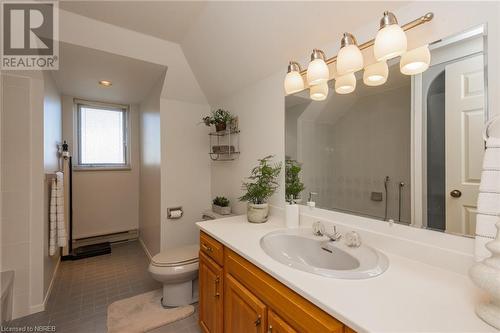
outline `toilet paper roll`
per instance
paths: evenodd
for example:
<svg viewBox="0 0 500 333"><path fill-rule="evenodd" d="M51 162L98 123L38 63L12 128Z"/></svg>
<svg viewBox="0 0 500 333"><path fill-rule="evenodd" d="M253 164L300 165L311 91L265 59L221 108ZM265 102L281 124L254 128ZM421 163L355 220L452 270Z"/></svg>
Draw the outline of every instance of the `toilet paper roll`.
<svg viewBox="0 0 500 333"><path fill-rule="evenodd" d="M182 210L171 210L170 213L170 218L173 219L174 219L182 217Z"/></svg>

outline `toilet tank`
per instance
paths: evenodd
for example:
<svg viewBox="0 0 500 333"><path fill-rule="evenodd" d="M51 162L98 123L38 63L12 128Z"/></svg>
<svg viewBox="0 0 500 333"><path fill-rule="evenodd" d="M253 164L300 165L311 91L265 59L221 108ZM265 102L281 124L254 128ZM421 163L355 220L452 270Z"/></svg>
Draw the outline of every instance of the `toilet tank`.
<svg viewBox="0 0 500 333"><path fill-rule="evenodd" d="M13 289L14 271L5 271L0 273L0 287L1 291L0 298L0 322L2 325L6 322L11 321L12 317Z"/></svg>

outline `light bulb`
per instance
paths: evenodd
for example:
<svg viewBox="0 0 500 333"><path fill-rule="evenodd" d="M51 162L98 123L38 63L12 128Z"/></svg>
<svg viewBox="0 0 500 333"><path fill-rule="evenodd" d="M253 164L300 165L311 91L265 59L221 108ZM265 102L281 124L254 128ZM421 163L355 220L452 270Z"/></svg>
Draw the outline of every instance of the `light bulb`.
<svg viewBox="0 0 500 333"><path fill-rule="evenodd" d="M315 101L322 101L326 99L329 91L328 82L323 83L311 86L310 87L310 98Z"/></svg>
<svg viewBox="0 0 500 333"><path fill-rule="evenodd" d="M338 53L336 63L336 67L338 75L343 75L355 72L363 68L363 58L362 54L357 45L356 39L352 34L348 33L344 33L343 37L341 41L341 48Z"/></svg>
<svg viewBox="0 0 500 333"><path fill-rule="evenodd" d="M284 83L285 92L287 95L295 93L304 90L304 84L303 79L300 73L301 71L300 65L296 62L290 61Z"/></svg>
<svg viewBox="0 0 500 333"><path fill-rule="evenodd" d="M409 51L403 54L400 61L400 69L403 74L408 75L414 75L419 74L425 71L429 68L431 57L430 51L427 44L418 48Z"/></svg>
<svg viewBox="0 0 500 333"><path fill-rule="evenodd" d="M405 33L401 27L399 26L396 18L393 13L385 11L380 23L380 29L376 36L374 44L374 55L377 61L389 60L390 59L398 56L406 52L407 46L407 38Z"/></svg>
<svg viewBox="0 0 500 333"><path fill-rule="evenodd" d="M376 86L384 84L387 80L388 76L388 66L385 61L381 61L367 66L364 71L363 76L363 82L368 86Z"/></svg>
<svg viewBox="0 0 500 333"><path fill-rule="evenodd" d="M325 61L325 57L324 52L320 50L314 49L311 55L311 61L308 66L307 73L307 81L309 85L316 85L322 83L327 82L329 78L329 71L328 66Z"/></svg>
<svg viewBox="0 0 500 333"><path fill-rule="evenodd" d="M356 87L356 78L354 74L355 73L350 73L336 78L335 83L335 91L339 94L346 94L350 93L354 91Z"/></svg>

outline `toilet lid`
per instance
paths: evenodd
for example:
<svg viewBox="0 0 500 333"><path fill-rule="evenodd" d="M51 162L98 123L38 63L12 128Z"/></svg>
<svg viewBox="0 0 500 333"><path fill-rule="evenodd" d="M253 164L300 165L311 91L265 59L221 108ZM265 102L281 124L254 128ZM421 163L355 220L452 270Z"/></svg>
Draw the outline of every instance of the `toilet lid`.
<svg viewBox="0 0 500 333"><path fill-rule="evenodd" d="M199 245L191 245L168 249L159 253L152 258L152 263L156 266L168 266L186 264L192 263L198 261L198 257Z"/></svg>

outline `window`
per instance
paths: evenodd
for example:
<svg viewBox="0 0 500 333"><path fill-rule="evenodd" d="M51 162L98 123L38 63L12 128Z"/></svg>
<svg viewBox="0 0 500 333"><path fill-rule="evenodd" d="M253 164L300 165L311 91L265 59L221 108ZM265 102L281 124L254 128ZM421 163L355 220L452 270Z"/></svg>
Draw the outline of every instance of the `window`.
<svg viewBox="0 0 500 333"><path fill-rule="evenodd" d="M101 104L81 104L77 104L78 142L78 166L81 168L129 168L128 159L128 108L125 107Z"/></svg>

